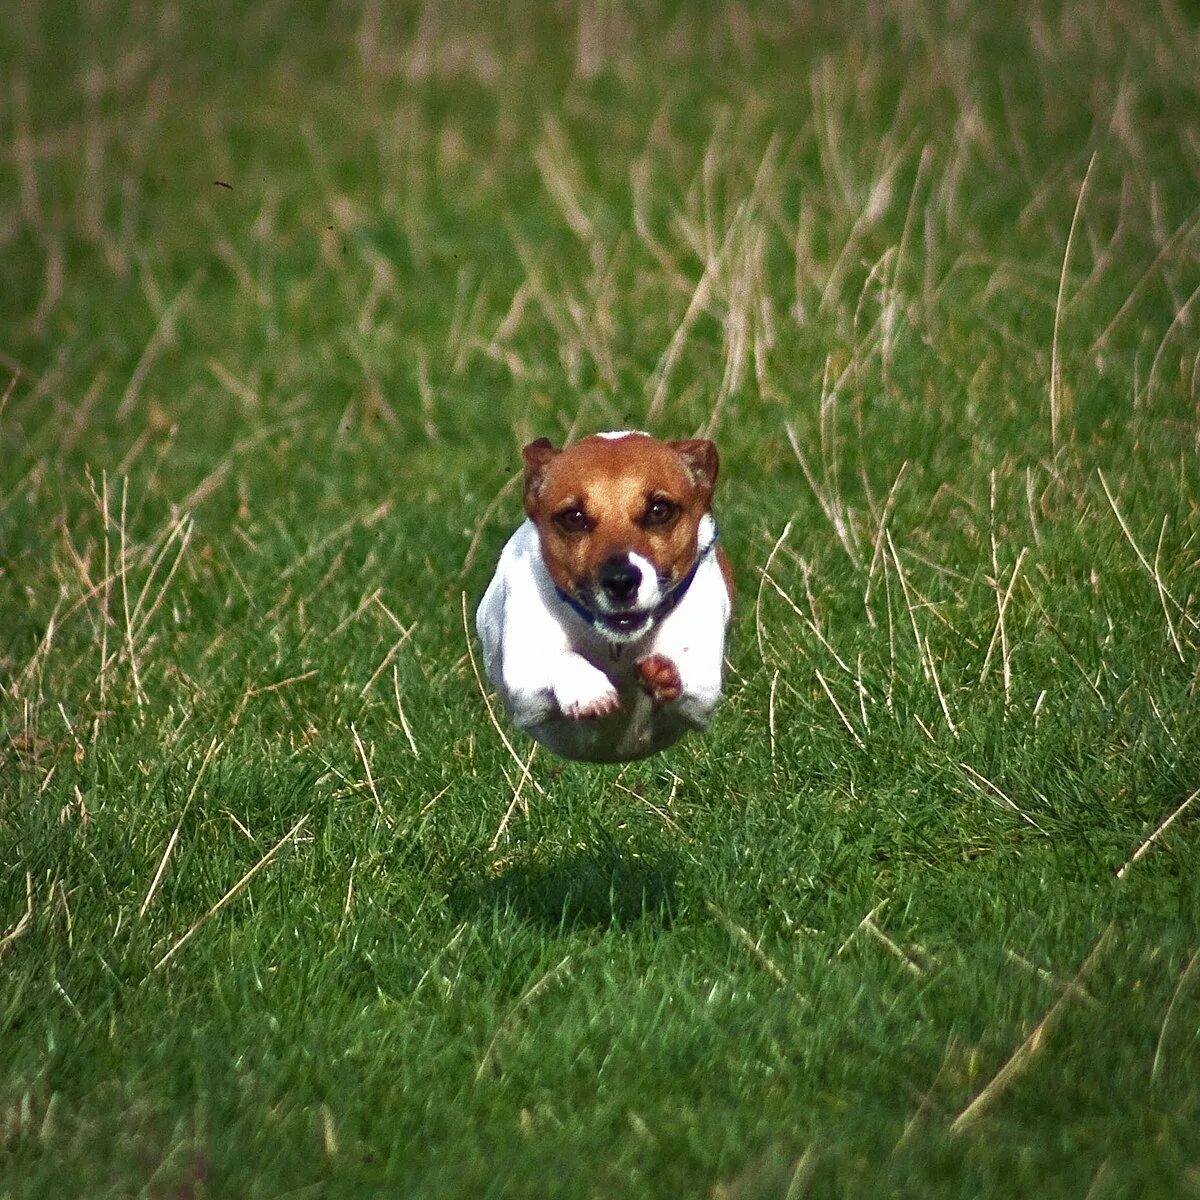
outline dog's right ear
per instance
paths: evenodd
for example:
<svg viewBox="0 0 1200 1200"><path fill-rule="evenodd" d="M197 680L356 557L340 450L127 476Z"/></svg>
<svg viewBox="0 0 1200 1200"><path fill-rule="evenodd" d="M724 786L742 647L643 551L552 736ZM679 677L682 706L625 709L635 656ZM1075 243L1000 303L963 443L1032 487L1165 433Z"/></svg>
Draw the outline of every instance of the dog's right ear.
<svg viewBox="0 0 1200 1200"><path fill-rule="evenodd" d="M534 517L538 509L538 496L546 469L551 461L561 452L552 445L548 438L542 437L525 446L522 452L525 467L524 490L523 494L525 510L528 516Z"/></svg>

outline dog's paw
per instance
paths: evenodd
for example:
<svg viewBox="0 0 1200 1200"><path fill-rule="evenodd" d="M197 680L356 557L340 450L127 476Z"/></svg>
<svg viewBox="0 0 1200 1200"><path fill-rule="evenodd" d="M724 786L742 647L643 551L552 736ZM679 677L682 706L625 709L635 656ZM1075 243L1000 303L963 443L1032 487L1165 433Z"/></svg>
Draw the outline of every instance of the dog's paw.
<svg viewBox="0 0 1200 1200"><path fill-rule="evenodd" d="M682 692L682 682L677 668L671 660L663 655L655 654L642 659L637 665L641 685L657 706L678 700Z"/></svg>
<svg viewBox="0 0 1200 1200"><path fill-rule="evenodd" d="M618 693L611 687L607 693L588 702L573 705L564 710L566 715L574 719L594 719L610 715L620 707Z"/></svg>
<svg viewBox="0 0 1200 1200"><path fill-rule="evenodd" d="M619 694L606 675L584 659L576 657L564 664L554 685L554 694L561 710L568 717L574 719L593 719L609 715L619 707Z"/></svg>

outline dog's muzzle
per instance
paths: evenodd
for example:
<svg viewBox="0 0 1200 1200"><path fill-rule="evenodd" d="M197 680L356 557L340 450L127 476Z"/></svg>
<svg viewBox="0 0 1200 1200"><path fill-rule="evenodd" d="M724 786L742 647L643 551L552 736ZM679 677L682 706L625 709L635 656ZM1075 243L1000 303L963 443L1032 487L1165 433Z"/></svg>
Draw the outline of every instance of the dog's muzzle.
<svg viewBox="0 0 1200 1200"><path fill-rule="evenodd" d="M605 599L616 608L623 608L631 605L637 597L642 581L642 571L625 555L617 555L606 560L601 566L597 575L599 587Z"/></svg>
<svg viewBox="0 0 1200 1200"><path fill-rule="evenodd" d="M711 523L711 537L701 546L689 570L680 580L669 587L652 608L635 611L629 607L637 597L643 580L643 572L625 555L613 556L603 564L597 574L598 593L594 599L603 601L599 605L588 594L574 595L555 584L555 590L560 600L588 625L605 629L620 638L632 640L655 622L664 618L678 605L690 587L701 565L714 550L717 540L716 523Z"/></svg>

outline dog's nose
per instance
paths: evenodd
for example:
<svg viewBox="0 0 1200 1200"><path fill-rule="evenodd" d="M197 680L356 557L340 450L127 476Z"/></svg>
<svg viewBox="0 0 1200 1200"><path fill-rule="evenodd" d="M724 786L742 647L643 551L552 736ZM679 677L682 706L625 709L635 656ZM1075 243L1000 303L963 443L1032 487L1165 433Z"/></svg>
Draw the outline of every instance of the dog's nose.
<svg viewBox="0 0 1200 1200"><path fill-rule="evenodd" d="M642 572L625 556L614 556L606 561L601 567L598 573L599 583L608 598L617 604L627 604L633 600L636 595L642 579Z"/></svg>

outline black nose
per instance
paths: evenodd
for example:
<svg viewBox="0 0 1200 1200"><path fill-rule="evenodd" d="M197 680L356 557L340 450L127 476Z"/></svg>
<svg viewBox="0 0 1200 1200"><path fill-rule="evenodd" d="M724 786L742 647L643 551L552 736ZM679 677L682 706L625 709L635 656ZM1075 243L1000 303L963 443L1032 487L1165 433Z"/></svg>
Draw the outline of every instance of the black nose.
<svg viewBox="0 0 1200 1200"><path fill-rule="evenodd" d="M614 603L627 604L636 596L642 577L641 571L624 556L614 556L606 561L601 567L598 573L599 583L605 593Z"/></svg>

